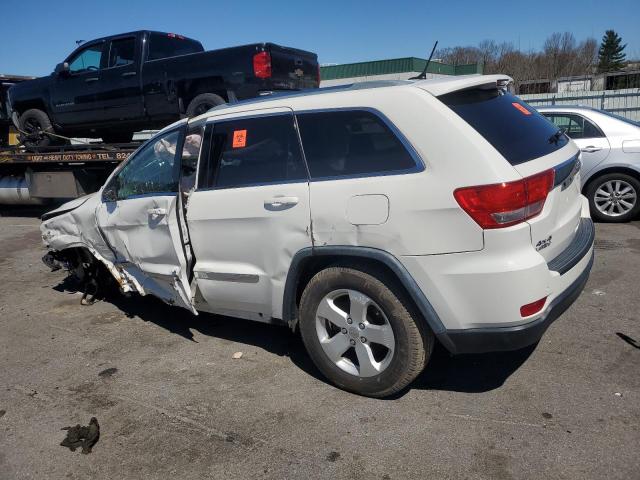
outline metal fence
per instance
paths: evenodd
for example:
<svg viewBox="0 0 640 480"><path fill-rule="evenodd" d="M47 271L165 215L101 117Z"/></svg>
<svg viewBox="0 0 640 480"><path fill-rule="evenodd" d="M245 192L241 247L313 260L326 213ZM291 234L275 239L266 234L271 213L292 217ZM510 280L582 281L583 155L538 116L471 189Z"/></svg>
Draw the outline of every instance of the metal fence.
<svg viewBox="0 0 640 480"><path fill-rule="evenodd" d="M636 88L632 89L597 91L586 91L540 94L524 94L519 96L528 103L533 106L566 105L574 105L587 106L605 110L625 117L633 120L640 121L640 89Z"/></svg>

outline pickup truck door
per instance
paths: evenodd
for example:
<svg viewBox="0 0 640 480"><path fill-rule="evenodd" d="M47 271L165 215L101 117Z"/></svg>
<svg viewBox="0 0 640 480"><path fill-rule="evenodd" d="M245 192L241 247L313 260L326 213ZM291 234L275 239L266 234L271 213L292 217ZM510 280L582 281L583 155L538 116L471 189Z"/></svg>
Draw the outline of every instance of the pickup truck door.
<svg viewBox="0 0 640 480"><path fill-rule="evenodd" d="M141 39L133 35L121 37L116 37L110 40L105 48L106 62L105 67L101 72L101 77L97 85L95 118L100 121L111 122L116 122L121 120L140 119L144 116L140 76L138 72L141 58L142 44Z"/></svg>
<svg viewBox="0 0 640 480"><path fill-rule="evenodd" d="M187 211L187 223L195 261L194 270L197 292L194 297L195 306L200 310L268 322L273 318L282 318L282 301L285 281L293 255L299 250L311 246L311 232L308 176L301 151L292 111L284 108L249 111L245 117L216 117L207 125L204 145L211 144L207 151L203 147L198 170L198 187L190 196Z"/></svg>
<svg viewBox="0 0 640 480"><path fill-rule="evenodd" d="M66 61L69 65L69 71L55 75L50 89L51 107L55 122L65 127L81 125L95 122L96 95L102 72L102 68L105 64L105 42L100 41L85 46L71 54Z"/></svg>
<svg viewBox="0 0 640 480"><path fill-rule="evenodd" d="M183 143L185 124L181 126L160 134L152 139L139 150L112 176L102 192L102 201L96 209L96 221L106 240L116 256L116 268L123 270L142 294L152 294L173 305L180 306L196 313L191 304L191 294L182 229L179 219L180 199L178 194L181 165L179 152Z"/></svg>

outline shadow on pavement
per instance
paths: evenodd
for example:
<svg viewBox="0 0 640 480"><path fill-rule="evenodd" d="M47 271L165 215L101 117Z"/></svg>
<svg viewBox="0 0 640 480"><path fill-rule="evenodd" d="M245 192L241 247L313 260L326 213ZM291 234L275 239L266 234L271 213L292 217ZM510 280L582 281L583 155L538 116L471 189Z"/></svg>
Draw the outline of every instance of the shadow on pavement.
<svg viewBox="0 0 640 480"><path fill-rule="evenodd" d="M445 348L437 344L429 363L421 375L414 381L412 388L416 389L439 390L472 393L486 392L500 387L529 357L535 349L535 345L517 351L467 355L451 356Z"/></svg>
<svg viewBox="0 0 640 480"><path fill-rule="evenodd" d="M154 297L142 297L135 295L128 297L116 293L108 295L106 300L114 305L130 318L139 318L146 322L151 322L187 340L195 342L193 331L209 336L257 347L279 356L288 356L295 365L306 373L320 380L328 383L316 368L308 356L299 335L293 333L286 327L204 313L196 316L185 310L177 307L170 307ZM534 346L519 351L477 355L452 356L437 343L432 357L424 372L405 390L388 399L400 398L413 389L477 393L489 391L498 388L524 363L534 350ZM59 291L70 291L78 287L72 280L65 280L54 288Z"/></svg>

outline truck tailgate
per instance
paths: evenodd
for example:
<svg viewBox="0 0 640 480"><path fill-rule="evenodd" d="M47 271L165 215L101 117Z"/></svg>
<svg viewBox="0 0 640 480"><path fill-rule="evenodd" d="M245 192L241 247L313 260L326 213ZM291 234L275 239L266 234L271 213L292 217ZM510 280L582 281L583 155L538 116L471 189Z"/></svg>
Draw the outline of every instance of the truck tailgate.
<svg viewBox="0 0 640 480"><path fill-rule="evenodd" d="M271 56L272 78L274 85L278 88L294 89L317 88L319 85L319 68L316 54L306 51L269 43L266 46Z"/></svg>

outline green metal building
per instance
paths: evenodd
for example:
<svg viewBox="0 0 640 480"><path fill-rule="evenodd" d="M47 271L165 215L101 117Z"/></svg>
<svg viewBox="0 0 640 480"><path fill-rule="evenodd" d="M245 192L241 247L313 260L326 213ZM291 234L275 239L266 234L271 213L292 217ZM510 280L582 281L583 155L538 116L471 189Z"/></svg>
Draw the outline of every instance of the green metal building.
<svg viewBox="0 0 640 480"><path fill-rule="evenodd" d="M407 79L422 72L427 60L415 57L401 58L344 64L321 66L321 78L322 86L329 86L356 82L376 80L400 80ZM442 76L477 74L482 74L482 64L456 65L451 65L431 60L427 72L427 78L436 78Z"/></svg>

